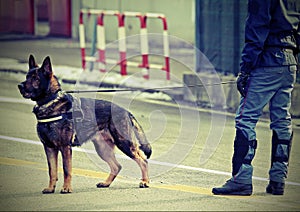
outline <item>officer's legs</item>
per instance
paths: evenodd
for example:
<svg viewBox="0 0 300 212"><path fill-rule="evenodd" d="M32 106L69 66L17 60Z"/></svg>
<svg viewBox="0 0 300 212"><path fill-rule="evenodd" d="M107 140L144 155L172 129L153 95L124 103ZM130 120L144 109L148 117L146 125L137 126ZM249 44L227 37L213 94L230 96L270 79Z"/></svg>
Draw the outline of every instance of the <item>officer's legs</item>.
<svg viewBox="0 0 300 212"><path fill-rule="evenodd" d="M278 87L278 78L264 70L256 69L251 74L249 82L247 94L245 98L241 97L241 102L236 115L236 134L234 144L234 152L232 160L232 178L220 188L213 188L213 194L225 194L248 195L252 195L252 178L253 168L251 163L255 155L256 143L256 138L255 127L258 120L262 113L263 108L267 104L274 94Z"/></svg>
<svg viewBox="0 0 300 212"><path fill-rule="evenodd" d="M234 153L232 159L232 178L225 183L222 187L217 188L213 188L212 192L215 194L232 195L252 195L252 181L253 167L251 163L254 157L257 144L255 137L255 126L261 113L263 105L260 110L255 110L259 113L254 115L258 119L252 119L252 122L248 122L247 116L251 114L247 112L248 105L247 100L242 98L242 102L240 105L236 118L236 133L234 143ZM243 116L243 120L239 120L239 117L246 111L245 116ZM250 135L252 139L248 139ZM248 92L247 96L250 94Z"/></svg>
<svg viewBox="0 0 300 212"><path fill-rule="evenodd" d="M238 108L235 120L236 122L236 136L234 144L234 153L232 163L233 168L232 171L233 180L236 182L246 184L252 184L252 176L253 168L251 162L255 156L256 142L256 137L255 128L259 118L261 116L263 109L269 102L273 97L277 90L280 86L281 82L276 73L280 72L279 70L275 69L260 68L253 71L250 76L249 85L246 97L241 99L240 107Z"/></svg>
<svg viewBox="0 0 300 212"><path fill-rule="evenodd" d="M288 169L288 165L290 154L292 138L292 129L291 116L289 112L289 109L291 105L291 92L292 92L295 74L294 72L289 70L291 68L287 66L285 72L284 70L285 81L283 81L282 87L278 90L271 100L270 103L270 114L271 124L270 126L273 131L272 140L272 146L271 167L269 173L270 178L270 182L266 190L269 193L280 195L282 195L284 191L284 183L287 176Z"/></svg>

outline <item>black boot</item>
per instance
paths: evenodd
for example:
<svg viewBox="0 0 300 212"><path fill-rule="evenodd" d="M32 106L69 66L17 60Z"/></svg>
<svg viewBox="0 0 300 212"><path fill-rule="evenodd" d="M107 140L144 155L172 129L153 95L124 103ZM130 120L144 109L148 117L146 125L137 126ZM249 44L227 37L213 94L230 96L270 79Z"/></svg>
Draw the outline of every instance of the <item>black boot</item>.
<svg viewBox="0 0 300 212"><path fill-rule="evenodd" d="M246 174L247 177L252 178L252 169L251 162L254 156L256 147L256 140L250 141L243 135L242 131L238 130L237 129L234 144L234 154L232 160L232 179L228 180L222 187L213 188L212 190L213 194L218 195L251 195L253 190L252 183L241 183L234 180L234 177L240 174ZM246 168L240 168L244 165L243 167L248 167Z"/></svg>
<svg viewBox="0 0 300 212"><path fill-rule="evenodd" d="M229 180L221 187L213 188L212 191L213 194L218 195L235 195L250 196L252 193L253 189L252 184L243 184L235 182L231 180Z"/></svg>
<svg viewBox="0 0 300 212"><path fill-rule="evenodd" d="M266 189L266 192L270 194L277 195L282 195L284 194L284 190L285 184L283 183L278 182L270 181Z"/></svg>
<svg viewBox="0 0 300 212"><path fill-rule="evenodd" d="M277 182L271 179L272 177L271 175L270 177L270 181L266 189L266 192L275 195L283 195L285 186L284 180L287 176L287 167L289 162L291 147L293 135L292 133L290 140L285 140L279 139L277 133L273 130L272 143L271 166L270 174L271 173L272 168L275 163L283 163L287 164L286 166L286 170L279 170L283 172L282 176L283 175L284 176L281 182ZM286 152L282 151L283 150L278 151L278 147L279 148L285 149L281 146L286 146ZM282 154L278 154L279 151Z"/></svg>

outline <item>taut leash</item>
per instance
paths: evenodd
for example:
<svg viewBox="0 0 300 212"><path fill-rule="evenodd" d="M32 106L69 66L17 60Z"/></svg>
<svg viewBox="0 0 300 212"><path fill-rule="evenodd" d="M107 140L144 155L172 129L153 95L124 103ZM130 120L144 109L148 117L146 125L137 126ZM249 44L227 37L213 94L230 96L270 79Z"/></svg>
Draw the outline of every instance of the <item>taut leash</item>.
<svg viewBox="0 0 300 212"><path fill-rule="evenodd" d="M201 84L190 85L182 86L164 87L149 88L145 89L133 88L115 89L108 89L86 90L76 90L64 91L67 93L71 93L71 94L75 93L79 94L80 93L96 93L103 92L101 93L118 92L127 92L132 91L151 92L156 92L168 90L180 89L190 87L199 87L214 86L228 84L234 84L236 83L235 79L234 81L229 81L217 83Z"/></svg>

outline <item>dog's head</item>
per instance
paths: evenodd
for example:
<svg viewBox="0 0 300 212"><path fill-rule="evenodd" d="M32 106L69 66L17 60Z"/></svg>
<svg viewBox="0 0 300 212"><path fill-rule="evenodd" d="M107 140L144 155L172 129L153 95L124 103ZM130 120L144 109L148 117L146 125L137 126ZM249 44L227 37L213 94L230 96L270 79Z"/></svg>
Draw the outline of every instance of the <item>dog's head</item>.
<svg viewBox="0 0 300 212"><path fill-rule="evenodd" d="M36 63L33 55L30 55L29 60L29 70L26 76L26 80L18 85L20 92L24 98L30 99L34 101L39 101L60 90L60 85L56 77L53 75L50 57L48 56L45 58L41 67L39 67Z"/></svg>

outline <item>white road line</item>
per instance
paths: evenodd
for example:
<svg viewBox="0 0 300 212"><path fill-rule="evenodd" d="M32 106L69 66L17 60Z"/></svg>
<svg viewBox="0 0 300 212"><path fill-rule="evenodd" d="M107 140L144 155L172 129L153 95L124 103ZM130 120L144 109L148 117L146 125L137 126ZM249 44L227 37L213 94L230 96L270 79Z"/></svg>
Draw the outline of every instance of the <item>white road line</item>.
<svg viewBox="0 0 300 212"><path fill-rule="evenodd" d="M32 105L35 105L36 103L28 99L22 99L16 98L6 97L0 96L0 100L1 102L14 103L20 103Z"/></svg>
<svg viewBox="0 0 300 212"><path fill-rule="evenodd" d="M149 160L149 164L150 163L163 166L167 166L171 167L196 171L213 174L222 175L231 176L231 174L230 172L226 172L215 170L208 169L196 167L181 165L174 164L166 162L157 161L153 160ZM2 135L0 135L0 139L8 140L13 141L30 144L38 145L42 145L43 144L39 141L37 141L26 139L13 137ZM97 154L96 151L82 148L74 147L73 150L79 152L86 152L94 154ZM268 181L268 179L267 178L257 177L253 176L253 179L261 181ZM300 186L300 183L295 182L291 182L287 181L286 184L298 186ZM126 157L121 155L116 155L121 158L128 159L128 160L130 159Z"/></svg>

